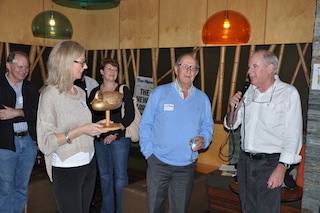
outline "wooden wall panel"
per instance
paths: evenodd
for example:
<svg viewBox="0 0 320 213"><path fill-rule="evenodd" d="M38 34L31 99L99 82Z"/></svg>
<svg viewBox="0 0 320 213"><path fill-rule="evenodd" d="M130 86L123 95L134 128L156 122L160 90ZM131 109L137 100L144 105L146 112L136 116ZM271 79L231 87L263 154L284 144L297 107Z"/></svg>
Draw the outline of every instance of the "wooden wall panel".
<svg viewBox="0 0 320 213"><path fill-rule="evenodd" d="M78 41L80 43L87 49L119 49L119 7L114 8L106 10L84 10L65 7L58 5L54 4L53 9L59 11L64 14L69 18L72 24L73 28L73 35L72 40Z"/></svg>
<svg viewBox="0 0 320 213"><path fill-rule="evenodd" d="M311 42L313 39L313 33L315 17L316 0L294 0L286 1L272 0L268 0L267 12L266 21L266 37L265 42L266 44L281 43L300 43Z"/></svg>
<svg viewBox="0 0 320 213"><path fill-rule="evenodd" d="M159 9L159 0L129 0L124 3L120 3L120 49L137 48L152 48L159 47L158 41Z"/></svg>
<svg viewBox="0 0 320 213"><path fill-rule="evenodd" d="M0 28L1 26L0 33L0 40L2 41L15 43L20 44L24 44L27 40L29 44L32 33L31 28L31 23L34 16L30 16L27 14L38 14L34 11L42 11L43 9L42 3L38 5L33 3L32 6L27 7L21 0L13 1L6 0L8 1L0 0Z"/></svg>
<svg viewBox="0 0 320 213"><path fill-rule="evenodd" d="M203 44L201 35L202 27L205 22L206 18L206 14L207 0L174 0L176 1L168 0L160 0L160 10L159 33L159 47L182 47L199 46L203 46Z"/></svg>
<svg viewBox="0 0 320 213"><path fill-rule="evenodd" d="M31 29L32 20L37 14L45 10L53 9L66 15L72 23L74 30L73 40L80 42L87 50L142 48L193 47L198 46L204 46L201 35L203 25L209 16L227 7L240 12L246 16L250 22L252 31L250 40L246 45L258 44L301 43L307 43L312 42L315 16L316 0L244 0L127 0L122 0L119 7L113 9L89 11L63 7L55 4L51 4L51 0L0 0L0 42L45 46L54 46L59 40L46 39L33 37Z"/></svg>
<svg viewBox="0 0 320 213"><path fill-rule="evenodd" d="M264 44L265 25L266 5L266 0L255 1L249 0L216 0L214 1L208 1L208 18L215 13L226 9L233 10L238 12L244 15L248 20L250 24L251 28L251 35L248 44ZM207 45L210 46L212 45Z"/></svg>
<svg viewBox="0 0 320 213"><path fill-rule="evenodd" d="M107 10L83 11L88 13L84 17L86 20L86 26L79 23L75 27L75 32L78 32L74 36L74 38L80 38L84 39L83 43L87 49L96 49L94 50L103 49L117 49L120 47L119 40L120 35L119 34L119 7L110 9Z"/></svg>

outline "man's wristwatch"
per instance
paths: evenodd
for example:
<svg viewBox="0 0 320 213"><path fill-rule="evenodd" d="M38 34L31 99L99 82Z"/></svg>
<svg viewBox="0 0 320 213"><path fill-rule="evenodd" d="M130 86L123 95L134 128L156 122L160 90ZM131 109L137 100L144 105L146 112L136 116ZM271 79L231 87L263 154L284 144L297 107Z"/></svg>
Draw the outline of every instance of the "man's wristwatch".
<svg viewBox="0 0 320 213"><path fill-rule="evenodd" d="M282 164L286 169L289 169L290 168L290 164L285 163L281 162L278 163Z"/></svg>

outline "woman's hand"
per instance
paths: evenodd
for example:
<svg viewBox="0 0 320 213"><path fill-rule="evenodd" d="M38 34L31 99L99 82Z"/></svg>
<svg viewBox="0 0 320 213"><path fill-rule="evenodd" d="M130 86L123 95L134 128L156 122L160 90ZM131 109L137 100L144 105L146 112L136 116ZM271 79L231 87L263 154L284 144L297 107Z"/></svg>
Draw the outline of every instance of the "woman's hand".
<svg viewBox="0 0 320 213"><path fill-rule="evenodd" d="M100 134L108 132L109 131L103 128L103 124L97 123L90 123L92 124L87 124L83 126L83 130L84 132L82 133L89 135L93 137L95 136L99 137L100 135Z"/></svg>
<svg viewBox="0 0 320 213"><path fill-rule="evenodd" d="M106 124L106 119L101 119L103 120L99 120L99 121L95 123L99 124L103 124L102 125ZM110 123L113 123L113 121L110 121Z"/></svg>
<svg viewBox="0 0 320 213"><path fill-rule="evenodd" d="M111 134L107 135L104 139L104 144L107 145L105 144L110 144L116 139L118 134Z"/></svg>

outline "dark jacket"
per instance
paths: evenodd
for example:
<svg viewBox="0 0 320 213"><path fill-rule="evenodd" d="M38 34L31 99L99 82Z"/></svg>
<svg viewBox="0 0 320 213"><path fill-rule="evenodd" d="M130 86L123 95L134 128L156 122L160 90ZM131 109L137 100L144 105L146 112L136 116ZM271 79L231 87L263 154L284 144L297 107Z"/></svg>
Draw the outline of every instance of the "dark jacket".
<svg viewBox="0 0 320 213"><path fill-rule="evenodd" d="M23 106L23 110L26 117L16 117L12 119L6 120L0 120L0 149L6 149L14 151L16 150L14 142L14 136L13 123L22 122L26 121L28 124L28 130L30 135L32 139L36 141L36 120L38 103L39 97L39 93L29 80L24 80L22 86ZM15 108L16 100L16 93L10 85L5 76L5 72L0 75L0 109L4 109L4 105L10 107Z"/></svg>

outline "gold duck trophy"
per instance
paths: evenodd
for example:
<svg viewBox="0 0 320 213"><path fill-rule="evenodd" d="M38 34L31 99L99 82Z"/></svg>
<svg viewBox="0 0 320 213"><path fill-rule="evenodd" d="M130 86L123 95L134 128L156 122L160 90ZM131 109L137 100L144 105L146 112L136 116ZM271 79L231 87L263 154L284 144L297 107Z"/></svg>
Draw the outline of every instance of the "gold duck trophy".
<svg viewBox="0 0 320 213"><path fill-rule="evenodd" d="M122 105L123 99L123 94L117 91L113 91L103 92L99 90L96 93L94 98L90 104L91 104L93 109L97 111L105 111L106 115L106 123L103 128L105 130L109 130L109 131L121 129L121 124L119 123L110 123L110 110L116 109L120 107Z"/></svg>

